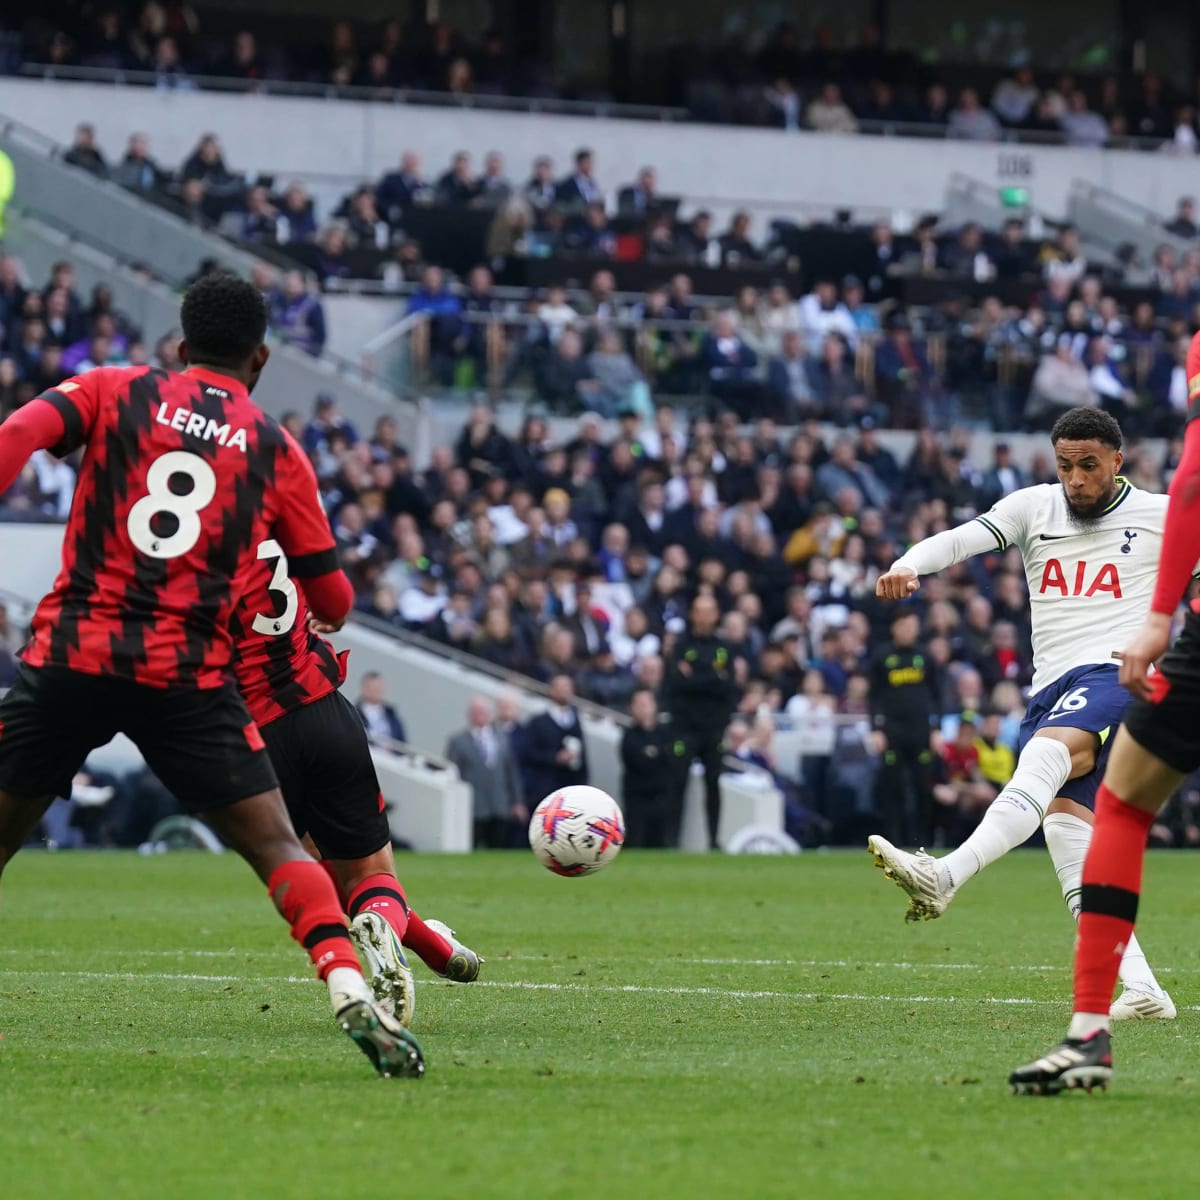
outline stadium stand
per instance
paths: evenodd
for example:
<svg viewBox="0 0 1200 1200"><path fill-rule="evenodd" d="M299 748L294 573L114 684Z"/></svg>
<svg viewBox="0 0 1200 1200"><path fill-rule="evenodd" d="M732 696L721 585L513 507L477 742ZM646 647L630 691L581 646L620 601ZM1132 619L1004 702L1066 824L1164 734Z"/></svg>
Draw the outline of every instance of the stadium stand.
<svg viewBox="0 0 1200 1200"><path fill-rule="evenodd" d="M810 224L736 211L717 224L694 196L660 194L655 162L627 180L606 180L584 145L571 159L507 162L485 145L448 145L436 165L399 147L394 168L368 182L337 178L336 195L225 157L219 137L197 127L187 157L164 162L133 120L117 131L81 122L60 160L241 251L267 296L277 339L318 361L327 355L340 296L362 292L403 320L403 368L367 357L377 385L436 405L438 435L410 445L392 415L346 416L337 396L297 390L286 421L311 453L363 620L541 682L565 668L588 700L623 711L635 686L661 689L663 660L697 591L712 591L723 607L722 633L748 665L728 748L742 761L777 772L790 800L790 828L805 841L854 839L871 813L872 763L864 669L888 632L873 580L907 544L978 513L1017 486L1055 478L1047 451L1013 453L1016 433L1044 431L1065 406L1099 405L1119 418L1130 440L1126 474L1141 486L1162 491L1175 464L1186 403L1183 350L1200 317L1200 233L1190 199L1157 214L1081 179L1059 221L1048 223L1023 200L952 180L944 210L905 221L845 214ZM1147 76L1132 81L987 66L970 86L951 63L935 75L905 50L884 50L868 30L843 47L781 26L740 57L725 44L651 96L629 91L620 98L678 105L677 118L852 133L1194 151L1195 111ZM52 19L27 23L4 44L14 74L112 73L159 88L320 86L329 97L421 102L422 96L583 102L570 84L549 86L494 32L469 45L445 24L415 35L392 22L377 39L347 25L250 34L183 5L145 5L129 21L103 10L86 26ZM965 722L984 749L1014 743L1031 657L1025 578L1012 554L983 557L922 589L923 642L942 671L942 740L950 748ZM173 363L171 339L138 329L100 287L78 296L68 266L35 280L11 254L0 260L0 417L71 372L109 361ZM0 506L3 519L55 518L70 499L68 467L36 463ZM1194 789L1156 836L1193 845ZM967 430L993 432L982 457Z"/></svg>

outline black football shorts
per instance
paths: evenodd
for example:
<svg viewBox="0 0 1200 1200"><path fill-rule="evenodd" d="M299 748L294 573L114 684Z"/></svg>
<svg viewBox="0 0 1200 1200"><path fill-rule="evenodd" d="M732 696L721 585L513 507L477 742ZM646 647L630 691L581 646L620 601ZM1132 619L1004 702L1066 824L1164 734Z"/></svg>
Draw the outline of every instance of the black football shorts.
<svg viewBox="0 0 1200 1200"><path fill-rule="evenodd" d="M354 860L367 857L390 844L390 830L366 733L356 709L340 692L335 692L286 714L261 728L263 737L276 770L291 820L299 836L310 835L325 858Z"/></svg>
<svg viewBox="0 0 1200 1200"><path fill-rule="evenodd" d="M190 814L201 814L276 788L276 777L259 732L234 685L211 689L157 688L108 677L87 675L61 668L21 666L17 682L0 702L0 789L20 798L70 796L72 780L90 753L123 732L137 745L150 769Z"/></svg>
<svg viewBox="0 0 1200 1200"><path fill-rule="evenodd" d="M1123 723L1130 735L1145 749L1179 772L1189 775L1200 767L1200 616L1189 610L1181 634L1160 661L1153 699L1148 701L1134 700L1125 711Z"/></svg>

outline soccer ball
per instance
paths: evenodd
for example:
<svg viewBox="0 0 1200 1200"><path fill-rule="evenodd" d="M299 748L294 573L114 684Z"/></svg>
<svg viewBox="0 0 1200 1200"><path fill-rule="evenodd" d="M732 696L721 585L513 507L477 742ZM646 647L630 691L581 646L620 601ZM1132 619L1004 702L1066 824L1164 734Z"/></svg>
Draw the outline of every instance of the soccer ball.
<svg viewBox="0 0 1200 1200"><path fill-rule="evenodd" d="M576 785L557 790L541 802L532 815L529 830L530 846L538 860L555 874L571 877L589 874L599 870L615 858L624 842L625 830L623 815L616 801L605 792L595 787Z"/></svg>

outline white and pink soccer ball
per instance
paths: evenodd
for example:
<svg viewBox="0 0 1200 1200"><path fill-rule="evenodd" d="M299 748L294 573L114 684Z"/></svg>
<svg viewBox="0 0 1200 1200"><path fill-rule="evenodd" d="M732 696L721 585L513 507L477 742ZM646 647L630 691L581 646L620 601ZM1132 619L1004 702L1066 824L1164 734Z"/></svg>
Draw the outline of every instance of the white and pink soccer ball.
<svg viewBox="0 0 1200 1200"><path fill-rule="evenodd" d="M625 837L625 826L622 812L616 801L603 790L590 786L576 785L554 791L537 806L530 821L529 838L531 849L542 864L555 874L571 877L594 873L612 862L619 852Z"/></svg>

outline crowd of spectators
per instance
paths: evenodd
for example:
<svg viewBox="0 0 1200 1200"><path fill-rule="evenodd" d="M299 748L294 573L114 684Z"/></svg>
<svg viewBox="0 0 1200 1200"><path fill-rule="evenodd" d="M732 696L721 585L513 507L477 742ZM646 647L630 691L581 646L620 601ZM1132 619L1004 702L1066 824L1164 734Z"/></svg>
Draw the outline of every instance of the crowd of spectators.
<svg viewBox="0 0 1200 1200"><path fill-rule="evenodd" d="M868 23L839 43L828 24L804 32L786 20L773 28L746 28L707 48L683 43L656 47L622 92L622 99L686 107L693 119L845 133L919 127L928 134L989 141L1016 136L1090 146L1134 144L1167 145L1189 155L1197 150L1200 89L1175 87L1152 72L1125 76L1040 72L1024 64L995 81L935 69L917 55L887 45L879 27ZM455 98L506 96L612 101L614 93L603 78L565 79L556 64L518 53L497 28L467 34L442 21L427 23L389 19L373 25L338 19L314 37L302 26L281 27L261 18L231 32L206 29L199 13L188 3L84 5L64 13L51 10L12 13L5 25L12 32L0 51L0 69L81 67L142 74L159 89L190 90L217 78L252 89L282 80L389 100L397 91L439 93ZM1004 52L1008 62L1030 63L1029 50L1013 45Z"/></svg>
<svg viewBox="0 0 1200 1200"><path fill-rule="evenodd" d="M999 430L1043 426L1065 405L1100 404L1142 434L1169 434L1181 423L1187 400L1182 357L1186 336L1200 321L1200 248L1194 201L1185 196L1163 226L1164 240L1147 263L1131 245L1104 261L1090 262L1077 229L1066 223L1036 238L1016 215L996 231L971 223L948 229L932 214L902 232L883 219L862 231L871 251L853 258L859 272L816 279L802 289L778 222L766 238L755 238L749 213L738 212L721 232L705 210L680 220L680 198L661 195L653 167L611 192L600 185L594 155L582 148L565 174L548 158L538 158L526 183L513 183L498 152L486 155L478 176L467 153L457 152L441 177L427 176L418 155L408 152L374 185L357 187L327 220L300 183L273 188L226 165L217 137L206 133L183 165L171 172L155 161L145 135L133 134L124 160L108 163L87 123L81 124L64 160L133 188L171 196L185 217L295 258L291 269L258 268L278 337L314 355L326 345L325 315L313 279L326 284L363 269L355 248L370 247L369 269L408 292L406 311L427 316L429 383L470 389L523 387L554 412L593 411L610 416L631 405L647 416L653 395L707 396L747 417L874 419L892 427L947 426L964 413ZM494 211L494 253L459 280L440 264L430 263L404 226L414 211L426 207L482 206ZM493 268L515 254L561 260L565 276L576 259L587 264L587 287L555 285L500 297ZM701 267L759 265L761 284L746 283L732 298L697 297L691 275ZM662 282L635 296L616 289L621 263L640 260L660 265ZM914 309L889 295L894 284L917 278L947 285L940 302Z"/></svg>
<svg viewBox="0 0 1200 1200"><path fill-rule="evenodd" d="M311 454L342 558L355 583L360 613L381 624L417 633L508 671L546 682L566 675L583 698L624 710L637 688L661 694L665 661L697 593L710 593L721 607L720 635L737 654L739 702L726 742L732 755L775 772L796 796L795 811L815 814L821 838L856 837L873 812L868 666L887 636L888 611L874 596L874 579L910 542L972 516L1021 485L1055 479L1048 447L1023 470L999 440L989 463L970 459L962 429L942 438L924 429L906 456L891 453L870 413L832 434L811 420L785 435L769 416L745 426L728 408L714 418L659 404L648 419L625 408L608 436L595 415L583 415L569 437L554 440L544 418L530 415L514 437L501 432L488 408L475 408L455 444L436 446L427 465L414 463L388 418L360 434L327 396L285 423ZM985 783L975 756L1013 742L1031 672L1027 587L1015 550L978 559L927 581L919 595L923 643L938 671L944 778L939 784L942 803L976 812ZM5 499L6 516L62 513L70 484L47 487L36 464ZM804 770L775 756L776 730L828 722L836 755L806 759ZM1158 458L1133 440L1124 473L1141 487L1162 491L1179 456L1177 440ZM368 722L388 738L403 739L403 727L377 696L366 696ZM20 636L0 620L13 644L0 647L0 676L11 674ZM1177 830L1167 821L1157 836L1192 837L1182 816ZM72 474L50 458L43 467Z"/></svg>
<svg viewBox="0 0 1200 1200"><path fill-rule="evenodd" d="M344 563L355 581L360 613L544 682L567 673L583 697L621 710L639 687L661 692L664 656L681 633L694 595L709 592L721 604L720 634L739 658L740 701L730 748L769 754L775 726L826 719L847 731L831 768L793 780L811 807L847 834L828 802L847 773L873 761L868 722L868 663L887 636L887 609L874 596L874 578L912 541L970 517L1019 486L1055 479L1048 448L1026 472L998 442L991 463L971 462L961 438L920 433L910 455L899 461L882 443L872 420L827 438L812 423L785 439L765 417L746 432L732 413L687 421L665 404L648 420L624 413L615 437L604 438L599 420L585 415L568 441L552 440L545 420L529 417L516 437L505 436L486 407L474 410L456 445L437 446L426 469L418 470L388 419L360 435L325 397L307 419L296 413L287 422L313 456ZM923 643L938 671L947 767L941 802L978 806L980 786L959 728L967 712L973 737L1013 745L1032 668L1026 582L1016 551L983 557L928 581L919 595ZM1142 487L1161 490L1179 453L1175 442L1163 461L1131 444L1125 473Z"/></svg>
<svg viewBox="0 0 1200 1200"><path fill-rule="evenodd" d="M546 410L563 415L589 410L610 417L629 409L648 417L653 396L702 397L710 409L730 408L746 421L766 415L791 424L811 417L847 426L868 417L884 427L948 429L962 417L999 431L1047 428L1066 406L1099 406L1114 414L1132 433L1167 437L1181 429L1188 405L1184 363L1190 331L1200 322L1200 250L1185 255L1180 265L1167 247L1162 252L1168 291L1135 293L1133 305L1122 303L1101 274L1089 274L1074 230L1067 227L1045 247L1028 304L1011 303L985 291L977 302L958 292L937 304L915 308L868 301L862 278L822 279L796 301L782 281L741 287L733 302L696 297L686 271L637 298L617 294L613 273L601 268L581 291L554 285L519 302L498 299L487 267L476 268L461 289L438 267L427 267L407 306L409 313L428 313L427 348L432 381L475 387L488 380L506 389L523 386ZM947 263L967 244L979 270L992 269L1004 252L983 247L978 227L968 226L944 250ZM486 340L488 323L501 335Z"/></svg>

